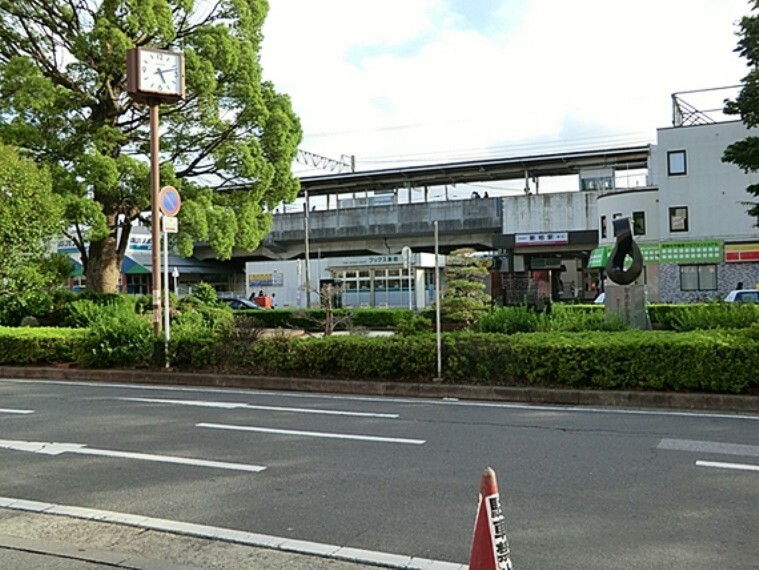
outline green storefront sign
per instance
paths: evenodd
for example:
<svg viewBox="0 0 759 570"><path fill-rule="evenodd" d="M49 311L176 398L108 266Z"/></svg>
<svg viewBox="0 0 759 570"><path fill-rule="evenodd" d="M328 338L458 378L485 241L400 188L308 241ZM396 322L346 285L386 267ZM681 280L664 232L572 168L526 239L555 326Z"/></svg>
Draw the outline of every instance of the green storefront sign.
<svg viewBox="0 0 759 570"><path fill-rule="evenodd" d="M722 259L723 242L719 240L706 240L690 242L672 242L652 244L639 244L645 264L670 263L685 264L708 263L719 263ZM608 257L612 250L612 246L601 246L591 251L588 268L601 268L605 267Z"/></svg>

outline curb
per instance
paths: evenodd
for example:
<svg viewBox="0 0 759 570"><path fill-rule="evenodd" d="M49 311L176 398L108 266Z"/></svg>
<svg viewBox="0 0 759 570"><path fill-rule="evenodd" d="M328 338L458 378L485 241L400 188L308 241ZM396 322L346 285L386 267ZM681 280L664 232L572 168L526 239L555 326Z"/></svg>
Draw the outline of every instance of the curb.
<svg viewBox="0 0 759 570"><path fill-rule="evenodd" d="M398 383L394 382L272 377L167 371L131 370L100 370L52 367L22 367L0 366L0 377L19 379L39 379L63 381L77 381L222 387L380 396L496 401L535 404L645 408L665 408L759 413L759 396L723 394L563 389L528 387L480 386L449 385L440 383Z"/></svg>

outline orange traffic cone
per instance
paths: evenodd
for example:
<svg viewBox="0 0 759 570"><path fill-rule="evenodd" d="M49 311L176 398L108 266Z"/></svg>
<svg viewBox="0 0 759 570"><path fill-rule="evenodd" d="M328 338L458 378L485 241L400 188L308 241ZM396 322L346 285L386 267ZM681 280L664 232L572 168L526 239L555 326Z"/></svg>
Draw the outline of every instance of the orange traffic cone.
<svg viewBox="0 0 759 570"><path fill-rule="evenodd" d="M499 496L495 472L488 466L482 477L480 492L469 565L469 570L512 570L509 547L505 531L504 519Z"/></svg>

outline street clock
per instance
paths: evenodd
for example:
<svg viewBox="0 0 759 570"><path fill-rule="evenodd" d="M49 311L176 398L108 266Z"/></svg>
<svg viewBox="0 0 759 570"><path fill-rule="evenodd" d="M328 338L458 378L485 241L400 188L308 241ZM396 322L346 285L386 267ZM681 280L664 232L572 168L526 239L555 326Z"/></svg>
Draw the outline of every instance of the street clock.
<svg viewBox="0 0 759 570"><path fill-rule="evenodd" d="M127 92L140 102L175 102L185 97L184 72L184 53L154 48L142 47L127 50Z"/></svg>

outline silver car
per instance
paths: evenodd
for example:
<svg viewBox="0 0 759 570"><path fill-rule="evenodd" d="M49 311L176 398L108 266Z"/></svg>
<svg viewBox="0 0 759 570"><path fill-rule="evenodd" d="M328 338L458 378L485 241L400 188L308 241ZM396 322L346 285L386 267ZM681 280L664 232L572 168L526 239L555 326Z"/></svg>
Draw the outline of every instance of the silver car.
<svg viewBox="0 0 759 570"><path fill-rule="evenodd" d="M739 289L731 291L725 298L723 301L733 303L759 303L759 289Z"/></svg>

